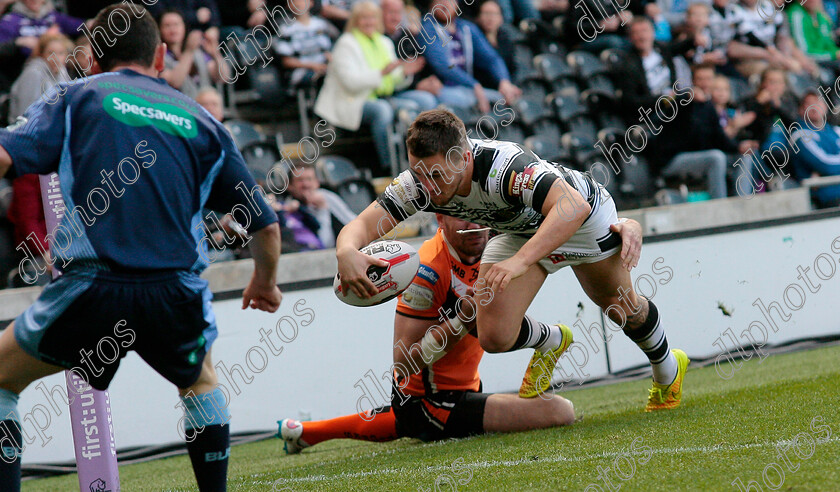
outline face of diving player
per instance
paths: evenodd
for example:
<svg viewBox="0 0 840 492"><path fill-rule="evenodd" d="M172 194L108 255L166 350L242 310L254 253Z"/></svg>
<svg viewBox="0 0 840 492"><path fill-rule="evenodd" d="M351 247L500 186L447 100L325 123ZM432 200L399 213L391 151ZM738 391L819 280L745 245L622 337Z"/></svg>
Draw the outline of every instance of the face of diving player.
<svg viewBox="0 0 840 492"><path fill-rule="evenodd" d="M468 152L461 154L454 151L449 153L449 161L442 153L420 159L408 152L409 166L423 186L429 193L432 203L439 206L446 205L459 191L464 192L462 188L465 181L470 179L465 160L471 160L471 154ZM469 193L468 189L463 194Z"/></svg>

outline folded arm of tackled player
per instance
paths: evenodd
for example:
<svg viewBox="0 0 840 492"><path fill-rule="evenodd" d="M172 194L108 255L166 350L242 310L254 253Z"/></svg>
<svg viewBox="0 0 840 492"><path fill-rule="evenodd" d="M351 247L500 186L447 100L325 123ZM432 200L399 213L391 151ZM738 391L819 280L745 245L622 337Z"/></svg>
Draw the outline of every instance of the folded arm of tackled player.
<svg viewBox="0 0 840 492"><path fill-rule="evenodd" d="M387 262L362 253L359 250L376 239L383 236L392 230L400 222L394 219L379 203L375 202L370 205L358 216L342 228L336 240L336 254L341 282L341 289L345 296L349 288L358 296L362 298L368 298L379 293L377 289L367 276L367 268L372 265L384 267L388 266Z"/></svg>
<svg viewBox="0 0 840 492"><path fill-rule="evenodd" d="M542 206L541 212L545 218L536 232L513 257L492 265L485 278L494 292L502 293L511 280L524 274L528 268L547 256L574 235L589 215L591 207L578 191L561 179L556 179Z"/></svg>

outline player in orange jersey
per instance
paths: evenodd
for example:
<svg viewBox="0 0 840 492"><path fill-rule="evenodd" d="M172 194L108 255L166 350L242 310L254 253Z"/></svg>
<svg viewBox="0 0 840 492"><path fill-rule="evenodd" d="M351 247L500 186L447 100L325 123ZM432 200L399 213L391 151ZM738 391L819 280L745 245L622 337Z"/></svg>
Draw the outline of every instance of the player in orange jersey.
<svg viewBox="0 0 840 492"><path fill-rule="evenodd" d="M374 441L386 441L404 437L413 437L428 441L493 432L510 432L572 424L575 419L573 404L564 398L547 393L538 398L526 399L514 394L482 394L478 366L484 353L475 332L475 303L489 303L493 293L479 279L479 262L489 237L487 227L437 213L439 228L435 236L423 243L419 250L421 264L413 282L399 297L394 330L394 379L391 405L361 415L353 414L323 421L301 422L291 419L281 420L278 436L285 440L287 453L297 453L303 448L329 439L350 438ZM613 225L625 243L625 251L640 251L641 227L635 220Z"/></svg>

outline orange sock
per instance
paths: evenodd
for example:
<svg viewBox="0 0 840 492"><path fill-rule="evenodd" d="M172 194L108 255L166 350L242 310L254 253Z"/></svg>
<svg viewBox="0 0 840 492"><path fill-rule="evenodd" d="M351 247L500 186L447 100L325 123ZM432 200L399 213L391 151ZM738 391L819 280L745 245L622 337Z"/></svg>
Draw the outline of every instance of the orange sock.
<svg viewBox="0 0 840 492"><path fill-rule="evenodd" d="M345 438L378 442L391 441L398 438L395 426L395 417L390 407L386 407L382 412L375 414L373 420L365 420L358 414L353 414L326 420L307 422L302 422L303 430L301 438L306 444L313 445L330 439Z"/></svg>

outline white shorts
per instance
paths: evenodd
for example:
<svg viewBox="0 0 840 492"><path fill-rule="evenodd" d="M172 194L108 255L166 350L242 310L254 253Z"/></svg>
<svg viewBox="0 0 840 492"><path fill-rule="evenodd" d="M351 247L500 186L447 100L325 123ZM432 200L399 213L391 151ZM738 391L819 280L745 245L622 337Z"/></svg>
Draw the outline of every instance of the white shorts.
<svg viewBox="0 0 840 492"><path fill-rule="evenodd" d="M618 221L617 214L614 204L611 200L597 208L573 236L549 255L538 262L549 274L553 273L566 266L598 262L620 252L622 243L620 235L609 230L610 226ZM490 239L485 249L481 260L482 264L494 264L514 256L532 235L523 235L504 233Z"/></svg>

